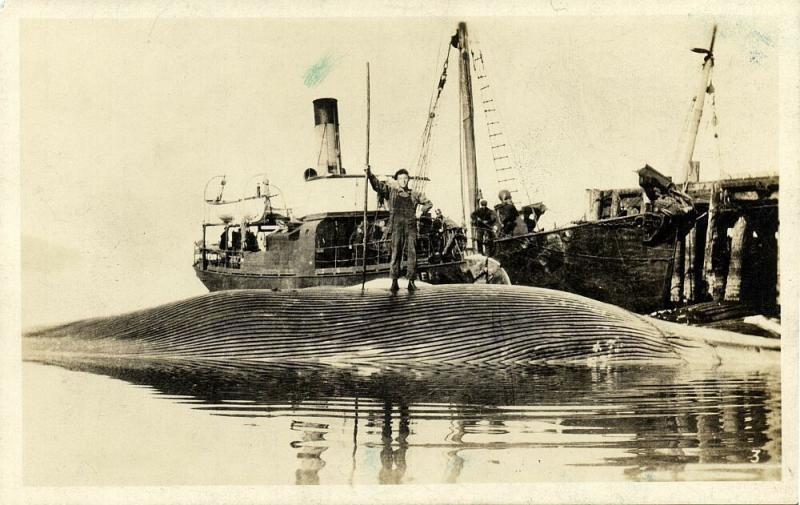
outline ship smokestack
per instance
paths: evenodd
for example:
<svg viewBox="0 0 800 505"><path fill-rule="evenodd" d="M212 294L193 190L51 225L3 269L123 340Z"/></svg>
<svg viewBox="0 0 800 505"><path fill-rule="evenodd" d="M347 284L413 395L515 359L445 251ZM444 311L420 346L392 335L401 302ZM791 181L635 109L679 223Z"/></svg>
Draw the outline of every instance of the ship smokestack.
<svg viewBox="0 0 800 505"><path fill-rule="evenodd" d="M341 165L341 157L339 141L339 129L337 99L331 98L321 98L313 101L315 125L315 135L317 158L317 172L320 176L329 175L342 175L344 171Z"/></svg>

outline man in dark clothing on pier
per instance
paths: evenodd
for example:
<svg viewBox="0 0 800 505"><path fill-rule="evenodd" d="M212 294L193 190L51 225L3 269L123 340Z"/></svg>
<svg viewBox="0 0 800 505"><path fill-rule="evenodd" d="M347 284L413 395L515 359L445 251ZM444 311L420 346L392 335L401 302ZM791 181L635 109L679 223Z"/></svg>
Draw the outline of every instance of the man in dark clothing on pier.
<svg viewBox="0 0 800 505"><path fill-rule="evenodd" d="M491 243L495 236L495 229L498 224L498 219L496 213L492 210L488 208L488 203L485 199L481 199L479 208L472 213L472 221L475 231L475 238L479 254L490 254Z"/></svg>
<svg viewBox="0 0 800 505"><path fill-rule="evenodd" d="M423 194L408 187L410 177L408 171L404 169L398 170L394 176L394 181L386 182L379 181L367 166L366 172L372 187L377 193L380 199L388 202L390 211L389 223L392 247L390 273L392 280L391 291L399 290L398 281L404 249L407 257L407 267L408 289L413 291L417 289L414 283L416 275L416 246L417 230L416 207L420 205L423 214L430 211L432 204Z"/></svg>

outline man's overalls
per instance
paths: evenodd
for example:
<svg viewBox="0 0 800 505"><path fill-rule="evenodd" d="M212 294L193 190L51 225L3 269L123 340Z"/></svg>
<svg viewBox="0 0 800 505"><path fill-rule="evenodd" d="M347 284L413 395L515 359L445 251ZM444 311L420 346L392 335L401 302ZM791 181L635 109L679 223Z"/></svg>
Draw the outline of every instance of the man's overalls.
<svg viewBox="0 0 800 505"><path fill-rule="evenodd" d="M399 190L396 195L393 204L390 223L392 236L392 249L390 271L391 279L399 279L400 271L404 248L407 256L407 277L410 281L415 279L416 271L416 240L417 236L416 207L410 191Z"/></svg>

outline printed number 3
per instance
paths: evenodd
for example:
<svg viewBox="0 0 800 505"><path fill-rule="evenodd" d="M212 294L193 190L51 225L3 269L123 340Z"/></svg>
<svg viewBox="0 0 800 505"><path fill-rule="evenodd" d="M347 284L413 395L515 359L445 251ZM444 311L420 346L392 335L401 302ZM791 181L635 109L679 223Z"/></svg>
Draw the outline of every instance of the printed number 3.
<svg viewBox="0 0 800 505"><path fill-rule="evenodd" d="M758 463L760 460L759 455L760 457L761 449L751 449L752 455L750 459L750 462L754 463Z"/></svg>

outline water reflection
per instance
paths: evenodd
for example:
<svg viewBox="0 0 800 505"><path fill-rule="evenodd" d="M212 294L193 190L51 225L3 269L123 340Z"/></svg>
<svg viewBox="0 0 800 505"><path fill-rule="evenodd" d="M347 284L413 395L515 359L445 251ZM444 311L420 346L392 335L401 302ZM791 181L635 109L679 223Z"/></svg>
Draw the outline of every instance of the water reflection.
<svg viewBox="0 0 800 505"><path fill-rule="evenodd" d="M302 432L302 440L290 442L291 447L299 449L297 456L299 463L299 467L296 473L296 484L320 484L319 473L326 463L321 457L322 453L328 449L325 443L325 435L329 428L328 424L297 421L292 421L290 430Z"/></svg>
<svg viewBox="0 0 800 505"><path fill-rule="evenodd" d="M606 368L551 366L498 368L457 366L374 368L301 364L202 362L145 360L135 361L62 358L48 361L68 369L93 372L151 388L156 396L211 416L245 420L270 430L287 430L287 425L273 422L286 419L290 436L285 459L269 462L272 467L292 469L295 484L393 484L434 482L527 482L555 480L605 480L614 478L646 480L780 479L780 386L777 372L732 372L637 366Z"/></svg>
<svg viewBox="0 0 800 505"><path fill-rule="evenodd" d="M397 484L401 483L406 470L406 451L408 450L409 422L408 406L401 403L399 407L399 425L397 439L392 439L392 402L386 401L383 407L383 419L381 433L382 448L380 453L381 467L378 476L378 481L382 484ZM393 448L395 441L397 448Z"/></svg>

